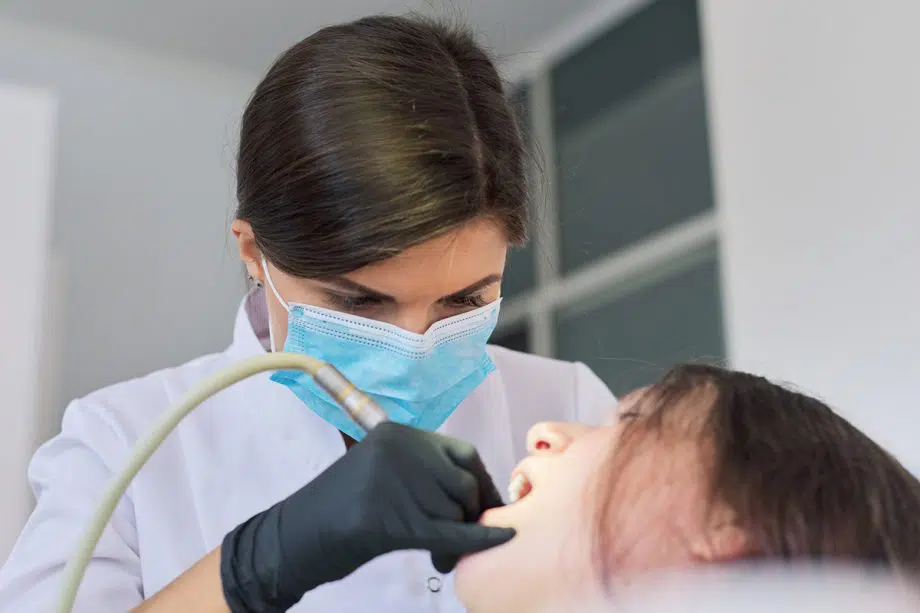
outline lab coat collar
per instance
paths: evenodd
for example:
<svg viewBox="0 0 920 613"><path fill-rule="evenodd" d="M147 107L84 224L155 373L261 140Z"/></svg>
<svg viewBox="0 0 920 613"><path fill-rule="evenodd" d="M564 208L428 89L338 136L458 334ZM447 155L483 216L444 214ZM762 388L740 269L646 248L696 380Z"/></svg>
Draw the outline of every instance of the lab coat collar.
<svg viewBox="0 0 920 613"><path fill-rule="evenodd" d="M253 428L268 426L270 431L281 433L275 440L279 453L288 454L288 466L305 466L295 475L302 481L312 479L345 452L345 446L337 429L306 408L302 401L282 385L271 381L268 372L250 378L245 387L249 395L246 400L248 416L257 416L258 422ZM235 360L248 358L268 353L270 345L268 332L269 328L267 307L264 289L254 286L241 303L236 317L233 342L229 350ZM252 406L272 407L255 412L251 412ZM304 435L310 438L305 452Z"/></svg>
<svg viewBox="0 0 920 613"><path fill-rule="evenodd" d="M238 355L251 356L266 353L270 348L269 335L269 320L264 289L260 287L253 287L243 299L238 310L235 321L233 339L231 350Z"/></svg>

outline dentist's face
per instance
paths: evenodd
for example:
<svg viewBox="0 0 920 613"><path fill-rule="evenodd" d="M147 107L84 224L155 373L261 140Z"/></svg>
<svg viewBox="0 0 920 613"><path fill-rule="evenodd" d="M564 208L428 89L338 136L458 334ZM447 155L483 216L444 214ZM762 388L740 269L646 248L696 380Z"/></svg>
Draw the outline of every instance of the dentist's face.
<svg viewBox="0 0 920 613"><path fill-rule="evenodd" d="M481 307L498 299L508 246L507 239L501 227L490 220L483 219L472 222L442 236L410 248L390 258L337 277L318 279L299 278L285 273L268 262L268 273L280 295L286 302L306 304L349 313L389 323L411 332L423 333L437 321ZM254 236L248 223L236 220L232 228L250 276L263 284L273 332L278 348L283 347L287 332L287 312L269 289Z"/></svg>
<svg viewBox="0 0 920 613"><path fill-rule="evenodd" d="M695 441L643 435L641 423L629 433L631 456L623 463L613 463L611 456L632 420L641 421L637 400L645 391L639 390L624 398L607 426L595 427L558 423L539 423L528 434L529 456L514 471L527 479L522 500L484 514L482 524L516 528L517 536L506 545L463 559L456 571L456 586L461 599L471 613L500 613L508 611L569 610L564 607L601 596L600 563L594 558L600 534L610 538L599 547L615 573L614 581L628 581L630 576L649 570L688 565L701 555L697 547L704 523L704 482Z"/></svg>

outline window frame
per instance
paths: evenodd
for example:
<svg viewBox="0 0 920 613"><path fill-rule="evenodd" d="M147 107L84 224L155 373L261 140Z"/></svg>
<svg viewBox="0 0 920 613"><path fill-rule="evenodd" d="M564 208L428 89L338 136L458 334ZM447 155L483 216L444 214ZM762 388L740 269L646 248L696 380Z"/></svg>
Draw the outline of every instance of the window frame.
<svg viewBox="0 0 920 613"><path fill-rule="evenodd" d="M530 134L530 147L536 162L531 170L532 202L537 203L531 252L535 259L535 285L533 289L505 300L494 338L526 328L530 353L555 358L556 314L570 306L602 294L626 294L646 280L660 277L663 270L674 270L679 262L719 248L720 230L716 208L648 236L566 274L561 274L561 252L557 195L552 88L552 71L556 65L578 52L584 45L616 28L621 22L651 4L653 0L608 0L560 36L549 41L541 53L528 55L524 64L505 66L503 71L511 90L527 86L530 125L523 127Z"/></svg>

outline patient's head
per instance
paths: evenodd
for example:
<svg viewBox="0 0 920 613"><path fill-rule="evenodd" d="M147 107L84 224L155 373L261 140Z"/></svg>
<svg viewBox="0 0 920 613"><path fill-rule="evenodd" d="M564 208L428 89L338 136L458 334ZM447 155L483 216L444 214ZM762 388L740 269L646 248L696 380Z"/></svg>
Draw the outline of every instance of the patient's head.
<svg viewBox="0 0 920 613"><path fill-rule="evenodd" d="M890 455L818 400L780 387L759 377L696 364L679 367L654 386L637 390L622 399L608 426L593 428L568 424L537 424L528 435L529 456L515 471L526 478L525 496L516 503L486 513L483 523L516 528L517 536L506 545L463 559L455 577L460 597L473 613L532 610L594 595L646 572L747 559L808 559L871 563L910 573L920 571L920 483Z"/></svg>

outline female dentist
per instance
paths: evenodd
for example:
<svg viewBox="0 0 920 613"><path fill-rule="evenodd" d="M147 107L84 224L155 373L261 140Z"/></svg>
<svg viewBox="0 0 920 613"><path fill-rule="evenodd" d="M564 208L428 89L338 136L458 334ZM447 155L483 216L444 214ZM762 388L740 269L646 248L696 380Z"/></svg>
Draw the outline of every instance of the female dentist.
<svg viewBox="0 0 920 613"><path fill-rule="evenodd" d="M535 357L485 345L497 321L506 250L527 238L526 168L521 138L493 62L466 31L418 19L375 17L320 30L281 55L255 91L242 118L238 164L238 208L232 231L254 285L238 312L233 341L225 351L95 392L67 407L60 434L38 450L28 471L38 504L0 576L0 610L45 613L53 603L64 565L112 473L120 469L132 444L186 391L216 371L249 356L281 348L328 360L382 404L395 424L385 424L347 454L362 433L306 378L289 373L251 377L210 399L184 420L138 475L103 535L77 599L77 613L216 611L377 611L383 613L461 612L449 572L459 555L503 543L512 534L478 527L472 523L483 509L500 503L491 480L507 483L512 468L524 453L526 429L537 421L599 422L615 399L586 366Z"/></svg>

